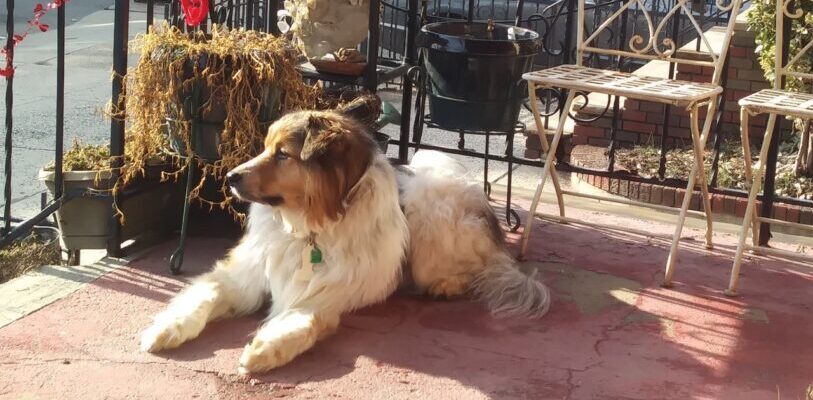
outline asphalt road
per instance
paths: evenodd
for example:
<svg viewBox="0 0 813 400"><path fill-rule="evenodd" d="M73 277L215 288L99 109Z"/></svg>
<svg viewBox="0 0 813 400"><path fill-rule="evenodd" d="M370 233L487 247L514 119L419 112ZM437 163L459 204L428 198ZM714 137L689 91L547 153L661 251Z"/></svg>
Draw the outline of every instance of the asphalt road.
<svg viewBox="0 0 813 400"><path fill-rule="evenodd" d="M36 179L39 168L52 159L55 146L56 100L56 13L52 12L43 22L51 24L51 31L33 33L17 46L15 57L16 72L14 79L12 181L13 191L12 216L25 218L39 211L39 198L45 186ZM66 30L66 66L64 131L66 148L75 137L85 143L108 143L110 123L103 118L101 111L111 96L110 78L112 62L113 13L111 0L75 0L67 4L66 13L69 25ZM31 16L35 1L25 0L18 3L14 14L18 16L15 32L25 30L25 20ZM144 30L146 24L142 5L132 4L131 10L130 36ZM5 110L6 80L0 81L0 109ZM0 164L0 176L4 173L5 153ZM5 14L7 8L0 7Z"/></svg>
<svg viewBox="0 0 813 400"><path fill-rule="evenodd" d="M69 24L76 22L85 17L93 13L104 9L113 4L113 0L74 0L67 3L65 8L66 14L66 22ZM44 0L15 0L15 7L14 15L15 25L15 32L20 32L24 27L27 21L31 19L35 5L38 3L45 5L48 1ZM0 31L5 38L6 31L6 22L8 14L6 6L0 9ZM56 10L48 13L41 21L56 28Z"/></svg>

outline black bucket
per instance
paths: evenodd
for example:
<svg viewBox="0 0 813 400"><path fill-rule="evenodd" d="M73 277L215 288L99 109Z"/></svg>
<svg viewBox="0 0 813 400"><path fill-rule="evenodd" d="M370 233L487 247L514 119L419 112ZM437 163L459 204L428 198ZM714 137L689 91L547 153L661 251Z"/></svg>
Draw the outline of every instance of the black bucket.
<svg viewBox="0 0 813 400"><path fill-rule="evenodd" d="M430 110L432 122L445 129L456 130L506 132L514 128L523 102L527 99L527 84L520 76L530 70L535 56L541 48L538 32L509 25L456 21L429 24L423 27L418 38L418 46L424 50L424 66L427 72L430 85Z"/></svg>

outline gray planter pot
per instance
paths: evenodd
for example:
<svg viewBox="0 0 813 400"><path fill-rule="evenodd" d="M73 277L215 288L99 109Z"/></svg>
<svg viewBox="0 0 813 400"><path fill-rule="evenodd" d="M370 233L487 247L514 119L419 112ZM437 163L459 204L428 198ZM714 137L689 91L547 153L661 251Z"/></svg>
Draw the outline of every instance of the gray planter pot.
<svg viewBox="0 0 813 400"><path fill-rule="evenodd" d="M60 232L60 244L63 250L106 249L113 209L112 200L108 197L96 197L83 195L74 198L62 205L56 213L57 221ZM143 185L143 189L137 189L120 205L126 219L122 229L122 240L129 240L148 232L166 230L169 223L177 221L178 209L183 203L183 193L180 185L166 184ZM85 193L89 190L106 190L112 187L110 172L82 171L64 172L64 182L63 189L65 193ZM54 172L41 170L39 174L39 180L43 181L51 194L54 195Z"/></svg>

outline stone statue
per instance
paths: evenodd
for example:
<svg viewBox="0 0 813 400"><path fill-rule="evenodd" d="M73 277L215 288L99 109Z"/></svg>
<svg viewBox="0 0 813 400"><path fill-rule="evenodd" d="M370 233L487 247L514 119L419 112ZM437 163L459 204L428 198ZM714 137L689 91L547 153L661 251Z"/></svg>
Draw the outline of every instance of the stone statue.
<svg viewBox="0 0 813 400"><path fill-rule="evenodd" d="M354 48L366 38L368 29L369 0L285 0L284 7L293 20L291 30L298 46L308 59L319 58L343 48Z"/></svg>

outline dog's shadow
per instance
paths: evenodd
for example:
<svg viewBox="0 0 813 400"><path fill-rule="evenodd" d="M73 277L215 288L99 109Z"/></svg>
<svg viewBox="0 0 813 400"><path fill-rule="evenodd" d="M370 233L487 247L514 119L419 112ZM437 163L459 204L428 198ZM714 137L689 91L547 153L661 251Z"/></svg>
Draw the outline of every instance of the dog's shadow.
<svg viewBox="0 0 813 400"><path fill-rule="evenodd" d="M471 377L471 370L481 367L492 368L471 357L476 353L493 355L494 345L516 335L522 336L533 331L544 331L547 324L526 320L499 320L494 318L478 303L468 300L436 300L404 294L397 294L385 303L369 307L345 317L337 334L321 343L315 348L287 366L268 374L263 378L275 381L327 381L354 373L358 367L371 366L382 373L399 375L397 381L403 384L409 384L411 374L423 374L454 379L466 383ZM514 358L509 351L505 355L506 360Z"/></svg>
<svg viewBox="0 0 813 400"><path fill-rule="evenodd" d="M365 308L344 317L337 332L283 367L252 377L268 383L293 384L333 380L352 373L365 364L397 372L403 375L422 373L462 380L466 380L464 364L473 368L465 353L494 352L487 347L498 346L508 337L543 331L555 323L547 318L541 321L533 321L518 319L495 319L478 303L467 299L435 300L400 291L384 303ZM162 358L185 362L198 362L213 359L220 353L229 353L229 357L236 370L237 358L263 321L266 312L259 312L249 316L211 322L199 337L176 349L164 351L156 355ZM507 360L514 358L509 352L503 357ZM409 380L405 375L401 381Z"/></svg>
<svg viewBox="0 0 813 400"><path fill-rule="evenodd" d="M264 319L264 313L256 313L243 317L220 320L210 322L199 336L177 348L158 352L156 356L177 361L200 361L213 359L219 352L235 353L239 356L241 350L249 343ZM237 357L232 360L235 371L237 366Z"/></svg>

